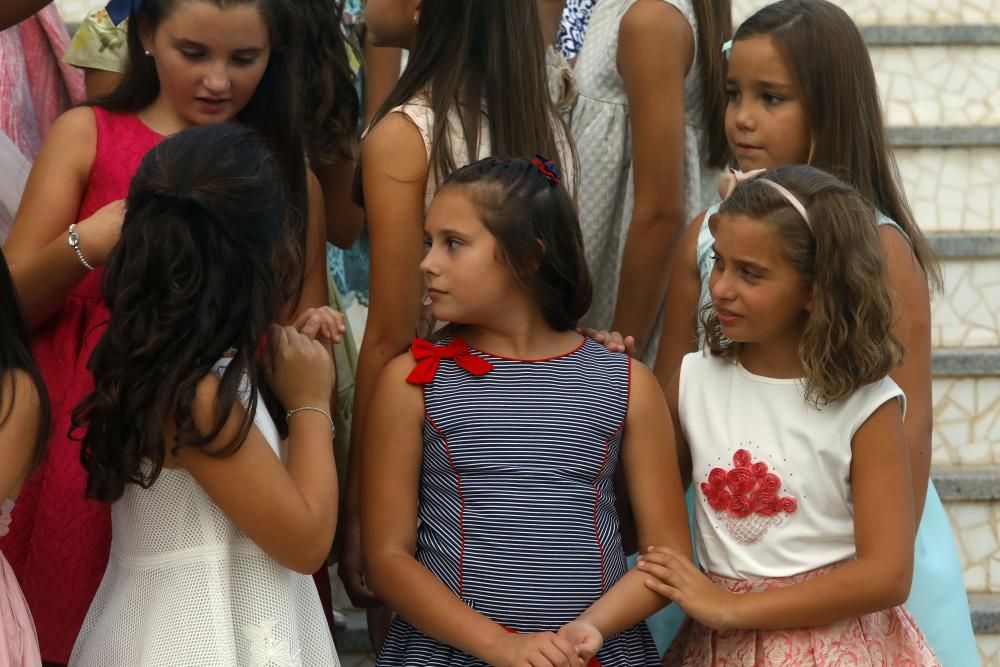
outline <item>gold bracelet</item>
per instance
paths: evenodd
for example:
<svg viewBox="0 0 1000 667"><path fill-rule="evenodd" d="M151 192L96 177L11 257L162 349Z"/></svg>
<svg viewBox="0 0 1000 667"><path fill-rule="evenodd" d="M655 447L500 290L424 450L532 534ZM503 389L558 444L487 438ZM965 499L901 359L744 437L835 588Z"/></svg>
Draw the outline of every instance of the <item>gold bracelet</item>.
<svg viewBox="0 0 1000 667"><path fill-rule="evenodd" d="M307 411L313 411L324 415L329 420L331 428L331 434L334 438L336 434L336 429L333 418L328 411L321 408L310 406L304 406L286 411L286 423L290 418L291 416L298 412Z"/></svg>

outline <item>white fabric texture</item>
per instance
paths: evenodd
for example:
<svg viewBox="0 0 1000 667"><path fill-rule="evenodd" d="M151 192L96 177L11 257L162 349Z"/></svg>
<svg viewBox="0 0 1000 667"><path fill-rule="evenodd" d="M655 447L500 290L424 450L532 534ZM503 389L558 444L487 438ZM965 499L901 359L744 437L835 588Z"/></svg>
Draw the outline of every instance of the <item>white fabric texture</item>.
<svg viewBox="0 0 1000 667"><path fill-rule="evenodd" d="M18 208L26 180L31 168L31 163L7 136L0 132L0 246L5 241Z"/></svg>
<svg viewBox="0 0 1000 667"><path fill-rule="evenodd" d="M695 527L695 547L700 564L709 572L728 578L757 579L796 575L856 556L851 483L852 439L859 428L880 406L895 398L905 403L902 391L890 378L860 388L847 398L816 409L806 404L802 380L768 378L752 374L739 364L700 352L685 355L680 371L678 412L683 434L691 453ZM748 516L736 518L732 512L715 510L701 484L709 482L713 469L733 470L736 452L748 451L751 463L766 463L767 469L781 480L775 496L795 499L793 511L750 512Z"/></svg>
<svg viewBox="0 0 1000 667"><path fill-rule="evenodd" d="M580 162L581 178L578 201L585 249L594 285L594 300L585 321L590 326L605 329L610 327L614 316L625 241L629 230L634 204L634 185L632 169L632 145L628 101L623 80L617 68L618 41L620 21L635 0L602 0L595 8L575 69L577 96L570 123ZM684 187L686 221L709 205L715 196L717 173L705 165L705 131L701 126L702 91L701 64L696 56L684 81L685 101ZM690 25L695 38L696 54L698 35L696 19L690 0L664 0L676 8ZM650 364L655 357L660 326L659 314L644 360Z"/></svg>
<svg viewBox="0 0 1000 667"><path fill-rule="evenodd" d="M270 667L340 666L312 577L289 571L265 553L228 518L184 469L165 469L149 490L129 484L123 497L112 505L113 539L108 568L86 618L69 662L75 666L141 665L145 667L175 667L179 665ZM283 461L276 425L260 402L253 423ZM229 361L221 360L217 366L218 373Z"/></svg>

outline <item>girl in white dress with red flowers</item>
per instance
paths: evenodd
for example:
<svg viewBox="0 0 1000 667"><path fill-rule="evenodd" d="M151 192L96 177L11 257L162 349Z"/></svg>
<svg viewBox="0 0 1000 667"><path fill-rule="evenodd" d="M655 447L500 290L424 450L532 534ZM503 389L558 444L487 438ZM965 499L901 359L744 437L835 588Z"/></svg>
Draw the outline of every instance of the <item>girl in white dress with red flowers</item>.
<svg viewBox="0 0 1000 667"><path fill-rule="evenodd" d="M678 604L690 617L664 657L664 665L706 666L833 665L938 665L938 661L903 604L909 592L913 562L914 502L902 425L906 398L887 374L902 360L903 349L890 331L894 306L884 283L885 268L872 208L856 191L825 172L806 166L782 167L741 184L709 222L715 240L710 303L703 311L707 352L687 354L667 391L684 474L695 484L695 546L703 571L669 548L655 548L641 555L638 567L650 575L646 585Z"/></svg>

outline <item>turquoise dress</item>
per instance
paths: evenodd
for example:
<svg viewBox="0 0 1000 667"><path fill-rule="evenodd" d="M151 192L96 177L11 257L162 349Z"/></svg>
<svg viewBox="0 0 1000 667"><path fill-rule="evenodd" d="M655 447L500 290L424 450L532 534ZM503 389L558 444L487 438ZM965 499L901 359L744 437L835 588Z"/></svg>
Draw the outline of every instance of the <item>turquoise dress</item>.
<svg viewBox="0 0 1000 667"><path fill-rule="evenodd" d="M910 595L905 605L916 621L944 667L975 667L980 664L963 577L950 523L934 485L929 482L924 509L915 542L913 580ZM701 305L708 301L708 280L713 264L711 247L713 243L707 220L718 211L718 204L707 210L697 243L696 258L702 281ZM684 615L674 604L647 621L661 653L670 644L677 632ZM880 212L877 219L879 225L891 225L907 236L897 223ZM687 500L689 511L693 504L693 493L689 490Z"/></svg>

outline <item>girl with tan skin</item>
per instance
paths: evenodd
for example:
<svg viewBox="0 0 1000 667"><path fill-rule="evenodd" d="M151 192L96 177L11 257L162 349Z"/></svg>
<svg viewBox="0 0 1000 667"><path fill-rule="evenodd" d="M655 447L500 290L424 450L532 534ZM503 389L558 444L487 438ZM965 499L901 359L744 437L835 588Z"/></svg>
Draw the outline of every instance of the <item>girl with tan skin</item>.
<svg viewBox="0 0 1000 667"><path fill-rule="evenodd" d="M614 478L620 468L627 479L641 543L667 539L679 553L688 553L688 540L670 428L661 393L647 368L582 336L573 329L590 301L590 285L575 210L552 162L488 158L454 171L439 191L427 212L422 270L435 317L452 323L435 343L415 339L411 353L393 359L380 377L371 406L363 455L363 542L369 583L397 614L379 658L379 665L554 667L585 666L594 655L604 667L638 667L658 664L658 654L642 619L663 604L643 588L643 575L628 571L617 520Z"/></svg>
<svg viewBox="0 0 1000 667"><path fill-rule="evenodd" d="M366 7L368 33L374 45L410 49L407 67L363 140L360 172L372 253L370 308L359 358L351 447L351 458L342 531L345 540L339 571L354 604L372 606L377 602L362 582L359 522L359 457L366 441L363 435L377 377L388 362L403 351L415 333L426 336L433 328L423 296L419 268L425 210L439 183L455 168L488 154L531 155L540 150L554 156L567 173L566 182L572 184L571 165L574 155L565 142L566 133L548 97L541 30L535 0L512 0L499 3L488 0L369 0Z"/></svg>
<svg viewBox="0 0 1000 667"><path fill-rule="evenodd" d="M695 547L702 570L672 548L652 548L641 554L637 569L648 576L646 586L678 604L690 616L664 657L663 665L691 667L768 664L784 655L803 667L863 662L930 666L940 664L904 606L911 584L915 522L903 423L907 399L887 374L899 364L904 350L891 332L894 310L872 208L850 187L814 167L796 166L776 169L738 186L709 222L714 240L709 305L702 309L707 350L688 354L666 388L685 483L694 483Z"/></svg>
<svg viewBox="0 0 1000 667"><path fill-rule="evenodd" d="M78 444L68 437L70 412L91 385L87 362L108 314L100 295L101 268L119 239L123 215L122 202L141 156L165 137L188 127L238 121L259 131L278 160L289 207L276 260L285 297L279 320L330 341L340 338L341 318L327 307L322 198L314 177L306 171L293 52L288 49L288 17L281 3L263 0L221 4L212 0L147 0L130 19L129 67L125 78L110 95L63 114L53 127L35 163L4 249L32 331L34 349L53 400L54 425L47 462L27 482L16 510L33 529L9 535L3 542L4 551L24 582L24 592L34 612L43 659L64 664L104 569L110 546L109 506L84 499Z"/></svg>
<svg viewBox="0 0 1000 667"><path fill-rule="evenodd" d="M4 30L16 24L34 14L50 4L51 0L9 0L0 7L0 30Z"/></svg>
<svg viewBox="0 0 1000 667"><path fill-rule="evenodd" d="M885 129L873 69L863 37L845 12L826 0L787 0L763 8L737 29L729 57L725 129L736 166L743 172L805 162L843 176L880 214L874 219L887 263L886 278L896 303L893 331L906 351L902 364L889 373L908 397L904 427L914 498L914 514L918 523L913 586L907 605L944 664L968 664L977 658L958 557L947 517L929 477L933 412L931 390L930 291L941 283L938 267L904 197ZM697 311L707 300L706 282L711 271L709 222L715 208L698 217L681 240L671 274L663 333L655 369L662 386L667 387L685 353L698 349Z"/></svg>

